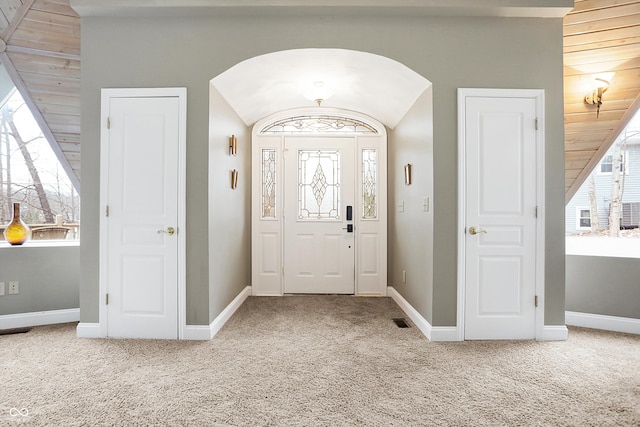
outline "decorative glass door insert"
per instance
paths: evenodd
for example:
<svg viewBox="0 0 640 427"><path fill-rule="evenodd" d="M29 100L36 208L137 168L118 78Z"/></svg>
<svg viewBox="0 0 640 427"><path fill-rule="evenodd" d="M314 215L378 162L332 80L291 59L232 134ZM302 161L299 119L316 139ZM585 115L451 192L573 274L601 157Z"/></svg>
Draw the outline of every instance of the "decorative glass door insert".
<svg viewBox="0 0 640 427"><path fill-rule="evenodd" d="M340 220L340 152L336 150L319 150L298 150L298 219L303 220Z"/></svg>

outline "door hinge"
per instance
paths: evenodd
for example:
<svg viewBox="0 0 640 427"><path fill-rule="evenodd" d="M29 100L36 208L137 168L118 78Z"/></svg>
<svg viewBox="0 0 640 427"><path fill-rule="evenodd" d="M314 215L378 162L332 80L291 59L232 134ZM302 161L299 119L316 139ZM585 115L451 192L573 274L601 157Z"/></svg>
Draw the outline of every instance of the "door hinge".
<svg viewBox="0 0 640 427"><path fill-rule="evenodd" d="M539 296L535 295L534 300L535 307L538 307L538 297Z"/></svg>
<svg viewBox="0 0 640 427"><path fill-rule="evenodd" d="M106 218L107 217L109 217L109 207L107 204L105 211Z"/></svg>
<svg viewBox="0 0 640 427"><path fill-rule="evenodd" d="M105 305L108 305L109 303L109 295L107 292L105 295Z"/></svg>
<svg viewBox="0 0 640 427"><path fill-rule="evenodd" d="M535 208L535 217L538 218L539 214L539 209L537 205Z"/></svg>
<svg viewBox="0 0 640 427"><path fill-rule="evenodd" d="M535 130L539 130L539 121L537 117L535 120Z"/></svg>
<svg viewBox="0 0 640 427"><path fill-rule="evenodd" d="M111 124L110 117L107 117L107 129L110 129Z"/></svg>

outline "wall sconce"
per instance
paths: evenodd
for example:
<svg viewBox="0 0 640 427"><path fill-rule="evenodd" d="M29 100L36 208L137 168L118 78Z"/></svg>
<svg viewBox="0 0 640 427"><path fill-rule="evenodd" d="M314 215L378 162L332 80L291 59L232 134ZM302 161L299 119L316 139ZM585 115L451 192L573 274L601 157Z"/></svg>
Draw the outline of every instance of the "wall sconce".
<svg viewBox="0 0 640 427"><path fill-rule="evenodd" d="M234 134L229 139L229 154L235 156L236 156L237 152L237 139Z"/></svg>
<svg viewBox="0 0 640 427"><path fill-rule="evenodd" d="M586 104L595 105L597 106L597 119L599 115L600 108L603 102L602 99L604 92L606 92L610 84L611 79L615 73L611 72L598 74L592 76L593 80L594 86L593 90L585 95L584 101Z"/></svg>
<svg viewBox="0 0 640 427"><path fill-rule="evenodd" d="M238 171L235 169L231 171L231 187L232 189L236 189L238 181Z"/></svg>
<svg viewBox="0 0 640 427"><path fill-rule="evenodd" d="M411 173L412 165L410 164L408 164L404 166L404 177L405 185L411 185L411 178L412 180Z"/></svg>

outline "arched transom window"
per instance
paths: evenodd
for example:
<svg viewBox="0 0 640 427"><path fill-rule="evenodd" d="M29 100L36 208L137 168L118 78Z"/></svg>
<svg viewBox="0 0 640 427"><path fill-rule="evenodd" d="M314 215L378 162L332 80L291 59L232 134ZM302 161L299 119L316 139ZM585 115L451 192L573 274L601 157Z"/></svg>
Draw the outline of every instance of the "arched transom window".
<svg viewBox="0 0 640 427"><path fill-rule="evenodd" d="M355 135L378 134L378 130L366 122L352 118L334 115L300 115L277 120L265 125L258 133L263 134L340 134Z"/></svg>

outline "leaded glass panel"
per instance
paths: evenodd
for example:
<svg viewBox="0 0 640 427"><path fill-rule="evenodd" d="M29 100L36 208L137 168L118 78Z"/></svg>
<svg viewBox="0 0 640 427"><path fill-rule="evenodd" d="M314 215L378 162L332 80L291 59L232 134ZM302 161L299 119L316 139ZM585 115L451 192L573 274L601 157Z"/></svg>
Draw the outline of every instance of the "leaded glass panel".
<svg viewBox="0 0 640 427"><path fill-rule="evenodd" d="M362 209L363 215L362 214L363 219L377 219L377 149L362 149L362 183L363 205Z"/></svg>
<svg viewBox="0 0 640 427"><path fill-rule="evenodd" d="M262 149L262 218L276 218L276 149Z"/></svg>
<svg viewBox="0 0 640 427"><path fill-rule="evenodd" d="M297 116L288 118L271 123L265 126L260 132L262 134L279 134L283 133L306 134L330 133L331 134L377 134L378 132L375 128L367 123L356 119L344 117L327 115L310 115L308 116Z"/></svg>
<svg viewBox="0 0 640 427"><path fill-rule="evenodd" d="M336 150L298 150L298 164L299 176L298 181L299 209L298 218L302 220L340 220L340 152Z"/></svg>

